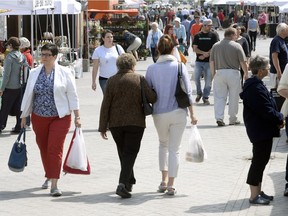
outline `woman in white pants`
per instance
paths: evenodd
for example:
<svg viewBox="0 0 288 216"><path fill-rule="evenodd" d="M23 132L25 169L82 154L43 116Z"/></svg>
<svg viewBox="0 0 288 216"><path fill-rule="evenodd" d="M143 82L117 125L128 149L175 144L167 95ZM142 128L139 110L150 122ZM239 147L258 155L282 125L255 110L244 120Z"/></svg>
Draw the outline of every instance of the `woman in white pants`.
<svg viewBox="0 0 288 216"><path fill-rule="evenodd" d="M165 35L160 38L158 49L160 55L156 63L148 67L146 74L147 81L150 87L156 91L157 95L157 101L153 105L153 120L158 133L159 141L159 166L162 173L162 179L158 191L163 193L167 191L167 195L175 195L176 191L174 184L174 180L177 176L179 164L179 153L182 136L187 122L187 111L189 111L192 124L196 124L197 120L193 113L192 102L192 89L187 69L183 63L178 63L177 59L172 55L174 44L170 36L169 35ZM182 75L191 104L188 108L179 108L178 104L175 97L175 94L179 65L182 69Z"/></svg>

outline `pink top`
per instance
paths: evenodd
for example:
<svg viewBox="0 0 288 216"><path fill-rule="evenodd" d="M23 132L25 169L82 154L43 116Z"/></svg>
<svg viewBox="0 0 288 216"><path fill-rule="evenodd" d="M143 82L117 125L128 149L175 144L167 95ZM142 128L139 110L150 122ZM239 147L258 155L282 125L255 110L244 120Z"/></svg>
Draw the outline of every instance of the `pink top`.
<svg viewBox="0 0 288 216"><path fill-rule="evenodd" d="M259 25L265 24L266 22L266 14L265 13L261 13L258 18L258 21Z"/></svg>

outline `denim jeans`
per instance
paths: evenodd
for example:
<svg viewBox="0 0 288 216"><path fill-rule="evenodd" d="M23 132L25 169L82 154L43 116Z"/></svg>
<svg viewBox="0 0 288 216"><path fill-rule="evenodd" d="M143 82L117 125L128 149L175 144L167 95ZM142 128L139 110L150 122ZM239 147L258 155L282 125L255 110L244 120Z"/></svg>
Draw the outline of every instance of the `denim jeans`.
<svg viewBox="0 0 288 216"><path fill-rule="evenodd" d="M194 72L195 74L195 80L197 95L202 95L203 95L203 98L208 99L208 98L210 94L212 82L210 67L209 62L202 62L196 61L195 64ZM201 76L203 72L204 77L205 85L204 84L203 94L202 94L201 81Z"/></svg>
<svg viewBox="0 0 288 216"><path fill-rule="evenodd" d="M102 91L104 96L107 81L109 79L105 79L101 78L103 79L99 79L99 83Z"/></svg>

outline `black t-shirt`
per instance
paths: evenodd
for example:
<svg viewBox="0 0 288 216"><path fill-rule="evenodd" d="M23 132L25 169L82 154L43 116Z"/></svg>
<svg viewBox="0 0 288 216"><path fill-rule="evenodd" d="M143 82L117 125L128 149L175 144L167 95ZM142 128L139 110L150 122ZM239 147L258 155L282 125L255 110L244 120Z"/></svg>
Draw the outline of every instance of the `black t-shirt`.
<svg viewBox="0 0 288 216"><path fill-rule="evenodd" d="M193 45L197 45L198 49L205 52L209 51L215 43L219 41L218 35L216 33L212 32L205 33L203 32L199 32L199 33L195 35L195 37L193 41ZM197 56L196 61L203 62L209 62L209 57L208 57L202 60L198 57L202 55L201 54L197 54Z"/></svg>

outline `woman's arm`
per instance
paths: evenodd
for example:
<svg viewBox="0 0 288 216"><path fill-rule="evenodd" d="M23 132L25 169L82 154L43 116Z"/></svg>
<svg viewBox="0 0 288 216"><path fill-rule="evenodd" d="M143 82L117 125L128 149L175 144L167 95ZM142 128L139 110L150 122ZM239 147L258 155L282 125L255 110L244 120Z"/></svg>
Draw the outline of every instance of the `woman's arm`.
<svg viewBox="0 0 288 216"><path fill-rule="evenodd" d="M92 90L94 90L95 92L96 88L96 79L98 71L99 65L100 60L98 59L94 59L93 62L92 77Z"/></svg>

